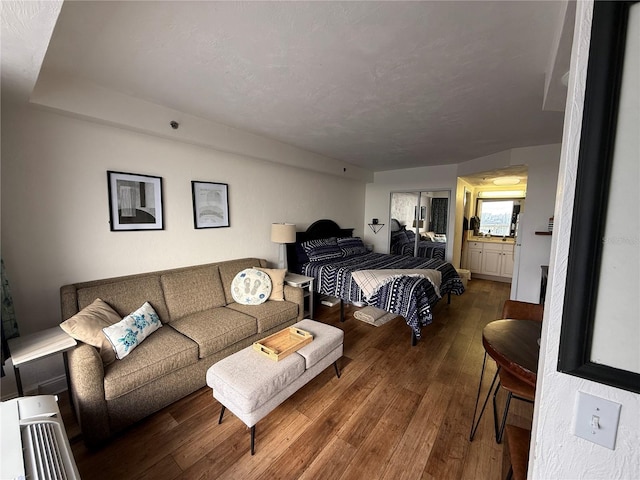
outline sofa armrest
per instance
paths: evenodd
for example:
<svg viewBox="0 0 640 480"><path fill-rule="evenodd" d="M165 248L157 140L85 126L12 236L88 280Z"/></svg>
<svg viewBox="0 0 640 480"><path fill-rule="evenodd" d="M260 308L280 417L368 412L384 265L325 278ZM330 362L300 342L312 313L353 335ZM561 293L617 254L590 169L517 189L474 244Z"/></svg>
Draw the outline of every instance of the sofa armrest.
<svg viewBox="0 0 640 480"><path fill-rule="evenodd" d="M92 346L79 342L77 347L68 352L69 370L69 375L74 408L76 413L76 417L83 433L83 438L86 444L91 447L98 446L110 436L109 417L104 388L104 368L99 352Z"/></svg>
<svg viewBox="0 0 640 480"><path fill-rule="evenodd" d="M284 284L284 300L295 303L299 306L298 310L298 314L297 321L302 320L304 316L304 289L299 287L295 287Z"/></svg>

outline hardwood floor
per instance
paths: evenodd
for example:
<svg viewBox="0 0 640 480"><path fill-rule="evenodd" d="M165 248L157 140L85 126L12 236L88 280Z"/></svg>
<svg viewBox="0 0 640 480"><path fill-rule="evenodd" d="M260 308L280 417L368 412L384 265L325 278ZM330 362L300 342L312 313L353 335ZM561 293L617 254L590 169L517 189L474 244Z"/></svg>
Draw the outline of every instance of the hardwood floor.
<svg viewBox="0 0 640 480"><path fill-rule="evenodd" d="M345 333L345 355L339 362L343 374L338 380L332 367L328 368L265 418L256 426L256 454L249 454L249 432L245 425L228 412L222 424L217 423L220 407L207 386L138 423L98 451L88 451L78 436L72 440L72 447L81 476L85 479L215 479L497 479L501 478L503 446L495 443L490 403L472 443L468 438L484 350L481 343L482 327L500 316L502 305L509 294L509 284L473 279L462 297L453 296L449 306L444 299L434 308L434 323L422 329L423 339L413 348L410 344L410 331L400 316L378 329L352 318L353 307L346 307L347 321L339 323L339 306L317 308L316 319L343 329ZM532 405L513 400L509 414L509 423L530 428ZM80 431L63 397L61 408L70 436ZM495 371L495 363L488 361L485 390Z"/></svg>

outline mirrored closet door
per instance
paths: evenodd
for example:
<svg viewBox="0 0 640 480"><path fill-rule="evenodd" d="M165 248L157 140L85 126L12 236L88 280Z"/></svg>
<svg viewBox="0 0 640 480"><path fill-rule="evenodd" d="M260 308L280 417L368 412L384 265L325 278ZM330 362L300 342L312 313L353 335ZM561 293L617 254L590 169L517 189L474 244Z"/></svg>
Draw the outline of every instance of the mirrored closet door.
<svg viewBox="0 0 640 480"><path fill-rule="evenodd" d="M389 252L393 254L406 255L444 259L446 252L448 218L450 198L450 190L441 191L419 191L397 192L391 193L390 206L390 227L391 235Z"/></svg>

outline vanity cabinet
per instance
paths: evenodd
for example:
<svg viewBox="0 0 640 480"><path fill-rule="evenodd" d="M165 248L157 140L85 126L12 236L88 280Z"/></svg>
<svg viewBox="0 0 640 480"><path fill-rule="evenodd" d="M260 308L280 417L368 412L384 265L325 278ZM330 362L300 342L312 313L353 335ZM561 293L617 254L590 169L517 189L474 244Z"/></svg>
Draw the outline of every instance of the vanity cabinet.
<svg viewBox="0 0 640 480"><path fill-rule="evenodd" d="M498 277L502 277L511 278L513 273L514 258L513 260L514 245L511 243L496 243L472 241L468 243L468 262L469 270L473 273Z"/></svg>
<svg viewBox="0 0 640 480"><path fill-rule="evenodd" d="M480 273L482 269L482 265L483 243L479 242L468 242L467 257L467 261L468 269L473 273Z"/></svg>

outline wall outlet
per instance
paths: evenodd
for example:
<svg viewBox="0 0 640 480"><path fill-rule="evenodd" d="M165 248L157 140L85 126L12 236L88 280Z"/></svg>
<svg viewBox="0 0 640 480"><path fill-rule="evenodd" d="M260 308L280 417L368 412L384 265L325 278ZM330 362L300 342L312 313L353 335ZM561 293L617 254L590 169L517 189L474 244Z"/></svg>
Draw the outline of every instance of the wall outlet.
<svg viewBox="0 0 640 480"><path fill-rule="evenodd" d="M608 448L614 450L620 413L621 405L611 401L581 392L577 392L574 425L574 435Z"/></svg>

